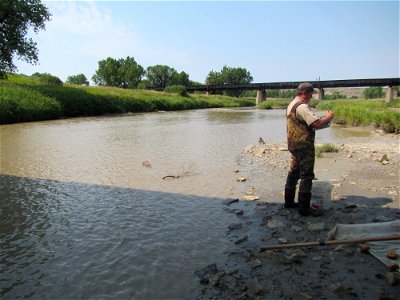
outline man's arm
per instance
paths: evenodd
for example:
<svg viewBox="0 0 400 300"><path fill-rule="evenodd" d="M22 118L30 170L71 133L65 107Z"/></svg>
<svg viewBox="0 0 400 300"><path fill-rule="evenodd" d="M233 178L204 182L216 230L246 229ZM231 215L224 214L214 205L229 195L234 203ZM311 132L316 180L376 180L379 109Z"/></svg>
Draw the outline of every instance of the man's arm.
<svg viewBox="0 0 400 300"><path fill-rule="evenodd" d="M333 119L334 115L331 111L328 111L327 115L323 117L318 119L311 124L310 127L315 128L313 129L318 129L322 127L326 124L331 120Z"/></svg>

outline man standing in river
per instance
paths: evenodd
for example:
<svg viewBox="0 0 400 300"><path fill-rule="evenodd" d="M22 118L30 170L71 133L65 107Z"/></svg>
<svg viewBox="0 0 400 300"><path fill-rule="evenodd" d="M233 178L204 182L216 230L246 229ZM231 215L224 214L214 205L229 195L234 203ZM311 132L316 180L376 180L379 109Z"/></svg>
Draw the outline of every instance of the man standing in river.
<svg viewBox="0 0 400 300"><path fill-rule="evenodd" d="M288 149L292 155L292 159L285 187L285 208L298 208L300 215L305 216L311 215L318 216L322 214L321 209L310 206L312 187L312 181L314 177L315 147L315 130L324 128L328 126L334 115L329 111L323 118L318 118L315 114L309 103L314 93L314 87L309 83L301 83L297 89L297 95L294 100L290 103L286 111L287 127ZM300 182L298 196L298 204L294 202L297 183L300 178Z"/></svg>

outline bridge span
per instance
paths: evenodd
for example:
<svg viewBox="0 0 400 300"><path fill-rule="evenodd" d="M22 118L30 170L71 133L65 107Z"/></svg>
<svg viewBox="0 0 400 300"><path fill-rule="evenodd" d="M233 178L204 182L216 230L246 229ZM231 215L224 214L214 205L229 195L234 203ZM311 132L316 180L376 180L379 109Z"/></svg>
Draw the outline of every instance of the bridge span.
<svg viewBox="0 0 400 300"><path fill-rule="evenodd" d="M390 102L393 98L394 93L393 86L400 85L400 78L374 78L370 79L349 79L345 80L307 81L279 82L258 83L240 84L209 85L199 85L186 87L188 92L201 91L211 94L217 91L230 90L257 90L256 103L257 105L266 99L266 90L287 89L296 89L299 84L303 82L310 82L318 91L318 99L322 101L324 94L324 88L354 87L371 87L375 86L388 87L387 91L386 100ZM156 88L153 90L164 90L161 88Z"/></svg>
<svg viewBox="0 0 400 300"><path fill-rule="evenodd" d="M254 83L239 85L232 84L218 85L204 85L187 87L187 92L196 91L204 91L208 93L212 93L216 91L235 89L233 90L257 90L256 103L257 105L266 99L266 90L287 89L296 89L301 82L310 82L318 91L318 99L322 100L324 96L324 88L354 87L370 87L375 86L388 87L386 98L387 101L392 101L394 93L393 86L400 85L400 78L375 78L373 79L356 79L342 80L310 81L281 82L259 83Z"/></svg>

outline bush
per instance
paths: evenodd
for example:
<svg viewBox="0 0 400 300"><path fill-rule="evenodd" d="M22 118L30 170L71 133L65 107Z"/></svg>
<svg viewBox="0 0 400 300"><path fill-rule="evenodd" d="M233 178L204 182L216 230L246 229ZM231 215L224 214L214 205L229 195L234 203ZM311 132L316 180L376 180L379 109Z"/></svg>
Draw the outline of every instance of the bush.
<svg viewBox="0 0 400 300"><path fill-rule="evenodd" d="M323 145L316 146L315 153L316 153L316 157L321 157L322 155L322 153L332 153L339 152L335 145L331 144L321 144Z"/></svg>
<svg viewBox="0 0 400 300"><path fill-rule="evenodd" d="M365 99L369 99L382 98L384 94L383 92L383 88L381 87L370 87L366 89L365 89L363 93L363 95Z"/></svg>
<svg viewBox="0 0 400 300"><path fill-rule="evenodd" d="M178 85L170 85L172 86L167 86L164 90L165 92L170 93L175 93L181 96L186 97L188 96L188 93L185 87L186 86Z"/></svg>
<svg viewBox="0 0 400 300"><path fill-rule="evenodd" d="M325 100L332 100L341 99L345 99L348 97L345 95L340 94L340 92L336 91L334 91L331 95L325 94L324 97Z"/></svg>
<svg viewBox="0 0 400 300"><path fill-rule="evenodd" d="M31 76L37 78L40 83L44 85L63 86L63 83L59 78L48 73L35 73Z"/></svg>

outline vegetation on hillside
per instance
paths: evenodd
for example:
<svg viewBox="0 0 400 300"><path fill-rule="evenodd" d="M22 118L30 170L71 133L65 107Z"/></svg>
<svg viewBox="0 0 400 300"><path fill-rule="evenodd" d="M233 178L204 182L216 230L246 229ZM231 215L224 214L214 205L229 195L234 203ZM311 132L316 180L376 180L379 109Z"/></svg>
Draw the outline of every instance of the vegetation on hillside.
<svg viewBox="0 0 400 300"><path fill-rule="evenodd" d="M162 110L177 110L201 108L223 107L254 106L254 99L234 98L223 96L207 96L203 94L195 94L189 95L180 87L171 88L166 92L160 92L141 90L133 90L109 87L96 87L65 84L63 86L55 84L42 84L40 80L41 76L27 76L8 74L8 80L0 80L0 124L53 119L59 118L133 112L148 112Z"/></svg>

